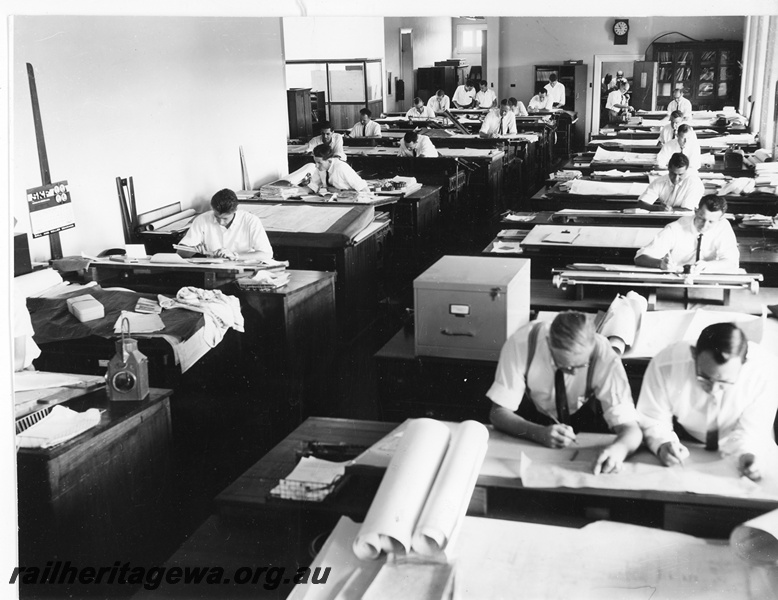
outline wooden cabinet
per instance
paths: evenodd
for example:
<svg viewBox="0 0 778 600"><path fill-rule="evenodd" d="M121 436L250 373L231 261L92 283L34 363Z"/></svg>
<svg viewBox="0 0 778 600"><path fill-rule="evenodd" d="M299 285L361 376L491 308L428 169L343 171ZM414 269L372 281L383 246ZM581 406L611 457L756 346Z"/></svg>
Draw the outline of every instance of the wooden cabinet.
<svg viewBox="0 0 778 600"><path fill-rule="evenodd" d="M419 67L416 72L416 83L414 95L422 98L426 104L429 98L435 95L438 89L443 89L449 97L452 97L457 87L465 82L468 66L450 66Z"/></svg>
<svg viewBox="0 0 778 600"><path fill-rule="evenodd" d="M672 97L672 90L682 86L686 98L690 100L694 110L719 110L726 106L735 106L739 100L741 73L742 42L737 41L695 42L663 43L654 44L652 58L658 65L656 110L665 110Z"/></svg>
<svg viewBox="0 0 778 600"><path fill-rule="evenodd" d="M289 126L289 137L293 139L300 138L311 138L313 135L311 101L311 88L294 88L287 90L287 95Z"/></svg>
<svg viewBox="0 0 778 600"><path fill-rule="evenodd" d="M327 120L326 110L325 95L324 91L311 91L310 96L310 101L312 118L313 134L319 136L321 128L321 123Z"/></svg>

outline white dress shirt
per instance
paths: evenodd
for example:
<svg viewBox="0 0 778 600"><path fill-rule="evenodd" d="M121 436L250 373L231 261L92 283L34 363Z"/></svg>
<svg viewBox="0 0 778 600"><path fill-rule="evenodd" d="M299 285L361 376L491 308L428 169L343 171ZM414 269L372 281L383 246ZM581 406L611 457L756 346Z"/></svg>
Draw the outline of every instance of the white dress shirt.
<svg viewBox="0 0 778 600"><path fill-rule="evenodd" d="M491 401L511 411L516 411L523 397L526 387L530 388L532 401L539 410L549 415L556 415L555 384L556 367L548 345L548 323L535 325L542 328L539 333L533 359L525 382L526 363L528 352L528 337L530 329L536 323L530 323L517 330L505 343L500 354L494 381L487 394ZM602 405L604 419L611 428L628 423L637 421L637 415L624 367L605 337L595 334L594 361L592 383L593 391ZM570 414L575 413L586 401L587 368L579 368L573 373L564 375Z"/></svg>
<svg viewBox="0 0 778 600"><path fill-rule="evenodd" d="M465 85L461 85L456 88L452 101L462 106L466 106L470 104L475 98L476 94L475 88L471 88L469 91L465 89Z"/></svg>
<svg viewBox="0 0 778 600"><path fill-rule="evenodd" d="M366 125L360 122L355 124L350 130L348 134L349 136L354 138L365 137L381 137L382 133L380 125L374 121L370 120Z"/></svg>
<svg viewBox="0 0 778 600"><path fill-rule="evenodd" d="M657 156L657 164L660 169L667 168L669 161L673 154L678 153L686 155L689 160L688 171L698 171L701 166L701 149L695 135L694 139L686 137L684 149L681 149L677 139L672 139L663 145Z"/></svg>
<svg viewBox="0 0 778 600"><path fill-rule="evenodd" d="M518 102L516 107L512 107L512 111L515 116L528 116L528 112L523 102L519 101Z"/></svg>
<svg viewBox="0 0 778 600"><path fill-rule="evenodd" d="M237 253L262 252L260 259L272 258L273 252L268 237L259 217L248 212L238 209L233 220L228 227L221 225L216 219L212 210L197 216L192 222L187 232L179 244L193 247L203 244L208 252L214 252L222 248Z"/></svg>
<svg viewBox="0 0 778 600"><path fill-rule="evenodd" d="M645 255L657 259L661 259L669 253L674 262L679 265L691 264L695 262L697 243L699 233L693 223L695 215L688 215L681 218L665 226L649 244L638 251L636 256ZM717 272L733 272L739 268L739 252L736 239L729 220L722 218L703 234L701 245L700 259L704 261L724 261L723 265L717 268Z"/></svg>
<svg viewBox="0 0 778 600"><path fill-rule="evenodd" d="M660 145L665 145L669 141L676 138L676 130L672 123L667 123L669 124L664 125L660 131L659 142ZM693 129L690 126L686 134L687 142L692 140L691 139L697 140L697 136Z"/></svg>
<svg viewBox="0 0 778 600"><path fill-rule="evenodd" d="M440 155L428 136L420 134L418 134L417 145L415 152L407 146L404 139L401 140L399 145L398 156L405 157L418 157L435 158Z"/></svg>
<svg viewBox="0 0 778 600"><path fill-rule="evenodd" d="M680 111L685 119L690 119L692 115L692 106L690 101L684 97L680 97L677 101L674 99L669 102L667 110L669 114L676 110Z"/></svg>
<svg viewBox="0 0 778 600"><path fill-rule="evenodd" d="M436 96L432 96L428 101L426 105L434 111L438 112L449 110L451 106L451 102L448 95L444 95L441 99Z"/></svg>
<svg viewBox="0 0 778 600"><path fill-rule="evenodd" d="M610 92L607 98L605 108L612 111L617 112L623 109L614 106L617 104L628 105L628 100L626 94L622 93L619 89L617 89Z"/></svg>
<svg viewBox="0 0 778 600"><path fill-rule="evenodd" d="M406 114L406 118L429 119L435 118L435 113L432 109L427 106L422 106L421 111L415 106L408 110Z"/></svg>
<svg viewBox="0 0 778 600"><path fill-rule="evenodd" d="M329 168L325 171L315 170L312 175L308 187L316 193L322 188L327 189L327 187L334 188L340 190L353 190L360 191L368 188L367 184L354 170L350 165L338 160L331 160Z"/></svg>
<svg viewBox="0 0 778 600"><path fill-rule="evenodd" d="M341 160L346 161L347 159L343 144L343 137L340 133L333 132L330 144L334 155ZM307 147L307 152L312 152L315 147L324 143L321 134L311 139Z"/></svg>
<svg viewBox="0 0 778 600"><path fill-rule="evenodd" d="M681 341L664 348L651 360L643 378L637 409L647 445L655 454L663 443L680 441L673 430L672 418L675 417L689 435L705 443L708 426L708 407L711 402L719 402L717 423L719 432L719 448L723 455L738 455L748 452L757 453L770 447L775 450L773 426L778 406L778 379L775 366L778 357L772 356L753 342L749 342L747 358L735 383L714 395L706 393L696 379L696 367L689 342Z"/></svg>
<svg viewBox="0 0 778 600"><path fill-rule="evenodd" d="M496 100L496 95L494 91L488 88L486 91L478 91L475 97L478 108L492 108Z"/></svg>
<svg viewBox="0 0 778 600"><path fill-rule="evenodd" d="M515 135L517 131L514 112L508 111L503 117L500 113L500 109L493 109L486 114L485 118L480 130L480 133L487 135Z"/></svg>
<svg viewBox="0 0 778 600"><path fill-rule="evenodd" d="M558 81L556 83L553 87L550 82L544 86L547 91L547 94L552 103L558 103L561 108L565 103L565 88L563 84Z"/></svg>
<svg viewBox="0 0 778 600"><path fill-rule="evenodd" d="M549 96L547 94L545 100L541 100L539 95L535 95L529 102L529 110L544 110L548 111L553 110L553 104Z"/></svg>
<svg viewBox="0 0 778 600"><path fill-rule="evenodd" d="M639 198L638 200L652 205L657 200L668 207L694 210L698 205L699 201L705 193L704 185L696 173L689 173L680 181L673 185L668 174L653 180Z"/></svg>

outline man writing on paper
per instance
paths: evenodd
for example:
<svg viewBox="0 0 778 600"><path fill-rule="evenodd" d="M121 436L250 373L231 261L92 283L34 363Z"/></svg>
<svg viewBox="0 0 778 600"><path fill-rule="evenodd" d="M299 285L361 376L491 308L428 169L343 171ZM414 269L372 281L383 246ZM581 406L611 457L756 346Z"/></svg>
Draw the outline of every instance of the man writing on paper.
<svg viewBox="0 0 778 600"><path fill-rule="evenodd" d="M528 116L528 112L523 102L519 101L514 97L510 97L508 100L509 109L513 112L516 117L524 117Z"/></svg>
<svg viewBox="0 0 778 600"><path fill-rule="evenodd" d="M690 133L691 129L687 124L681 124L678 128L675 139L671 139L662 147L657 156L657 166L661 169L667 168L669 159L675 154L678 153L685 155L688 159L689 164L688 169L691 171L699 171L701 164L701 149L696 136Z"/></svg>
<svg viewBox="0 0 778 600"><path fill-rule="evenodd" d="M437 113L449 110L451 105L449 96L445 94L444 90L438 89L435 95L428 100L427 106L436 113Z"/></svg>
<svg viewBox="0 0 778 600"><path fill-rule="evenodd" d="M308 186L315 194L326 195L331 189L340 190L354 190L358 192L368 190L368 185L354 170L351 166L337 159L330 147L322 144L314 148L313 154L316 167Z"/></svg>
<svg viewBox="0 0 778 600"><path fill-rule="evenodd" d="M682 86L674 89L672 94L674 98L668 104L668 114L671 114L676 111L680 112L684 120L692 119L692 106L690 101L683 96L683 90Z"/></svg>
<svg viewBox="0 0 778 600"><path fill-rule="evenodd" d="M694 210L705 192L704 185L696 172L689 172L689 159L685 154L675 153L670 158L668 162L668 173L652 181L638 199L641 208L651 211Z"/></svg>
<svg viewBox="0 0 778 600"><path fill-rule="evenodd" d="M369 109L364 108L359 111L360 117L360 121L353 126L346 134L348 136L353 138L372 137L381 137L382 134L380 125L371 119L372 113Z"/></svg>
<svg viewBox="0 0 778 600"><path fill-rule="evenodd" d="M606 338L596 333L593 324L582 312L561 312L550 325L544 322L533 322L519 329L506 342L501 352L494 381L486 395L492 402L490 419L495 428L517 437L525 438L552 448L563 448L575 442L577 431L607 432L612 429L617 434L614 442L602 450L593 467L593 473L617 472L626 458L639 447L642 437L627 377L622 364Z"/></svg>
<svg viewBox="0 0 778 600"><path fill-rule="evenodd" d="M497 99L495 92L488 88L488 82L485 80L480 80L480 89L476 94L475 99L477 108L482 109L490 109L495 107Z"/></svg>
<svg viewBox="0 0 778 600"><path fill-rule="evenodd" d="M475 99L476 93L473 82L468 79L465 84L459 85L456 89L452 100L455 108L462 109L471 108L475 106Z"/></svg>
<svg viewBox="0 0 778 600"><path fill-rule="evenodd" d="M508 100L502 99L499 109L490 110L487 114L482 125L479 133L480 137L487 138L501 137L507 135L516 135L517 129L515 119L515 114L509 109Z"/></svg>
<svg viewBox="0 0 778 600"><path fill-rule="evenodd" d="M724 217L727 207L725 198L712 195L702 197L693 215L683 217L665 226L649 244L638 251L634 260L637 266L656 268L669 271L687 271L693 274L701 272L720 273L736 272L739 267L739 252L736 239L729 221Z"/></svg>
<svg viewBox="0 0 778 600"><path fill-rule="evenodd" d="M415 131L408 131L404 136L400 143L397 156L406 157L436 158L440 155L428 136L420 134Z"/></svg>
<svg viewBox="0 0 778 600"><path fill-rule="evenodd" d="M323 144L331 147L333 155L337 158L343 161L347 160L346 154L344 150L343 139L343 135L335 132L332 125L329 121L322 121L320 128L320 135L311 139L307 147L307 152L312 152L318 146Z"/></svg>
<svg viewBox="0 0 778 600"><path fill-rule="evenodd" d="M413 101L415 105L409 109L406 114L406 118L411 120L416 119L434 119L436 116L434 110L425 105L423 101L420 97L415 97Z"/></svg>
<svg viewBox="0 0 778 600"><path fill-rule="evenodd" d="M681 438L706 444L706 450L720 450L723 456L736 456L742 474L754 480L761 479L760 457L776 450L773 427L778 407L778 379L775 367L777 359L746 339L745 335L734 323L717 323L704 328L694 346L682 340L661 350L650 362L644 377L637 407L647 446L667 466L680 465L689 454L688 448L681 443Z"/></svg>
<svg viewBox="0 0 778 600"><path fill-rule="evenodd" d="M669 115L670 122L663 126L660 131L659 144L663 146L668 142L676 137L678 128L684 123L684 119L683 114L679 111L674 111ZM691 126L687 125L687 139L696 138L696 134Z"/></svg>
<svg viewBox="0 0 778 600"><path fill-rule="evenodd" d="M229 189L222 189L213 196L210 203L212 210L196 216L179 245L193 248L195 252L233 260L267 260L273 258L273 251L266 232L259 217L237 208L238 202L235 192Z"/></svg>
<svg viewBox="0 0 778 600"><path fill-rule="evenodd" d="M549 111L553 110L553 104L547 93L547 90L544 88L539 90L537 94L530 99L528 109L530 112L545 111Z"/></svg>

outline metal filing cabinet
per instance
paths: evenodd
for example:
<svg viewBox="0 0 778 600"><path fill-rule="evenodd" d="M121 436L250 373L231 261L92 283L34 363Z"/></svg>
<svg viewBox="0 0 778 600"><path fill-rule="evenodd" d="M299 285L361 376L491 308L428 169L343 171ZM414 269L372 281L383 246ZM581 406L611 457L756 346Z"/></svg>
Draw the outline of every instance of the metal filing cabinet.
<svg viewBox="0 0 778 600"><path fill-rule="evenodd" d="M488 360L496 360L507 337L529 321L530 301L530 260L514 258L444 256L414 281L415 327L415 351L417 356L428 356Z"/></svg>

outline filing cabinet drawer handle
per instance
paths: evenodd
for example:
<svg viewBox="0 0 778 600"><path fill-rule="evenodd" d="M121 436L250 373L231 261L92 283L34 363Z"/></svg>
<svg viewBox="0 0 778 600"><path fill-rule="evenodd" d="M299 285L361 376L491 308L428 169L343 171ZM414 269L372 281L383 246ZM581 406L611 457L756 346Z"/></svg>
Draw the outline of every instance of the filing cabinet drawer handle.
<svg viewBox="0 0 778 600"><path fill-rule="evenodd" d="M475 337L475 334L472 332L457 332L451 331L447 329L441 329L440 333L447 336L456 336Z"/></svg>

